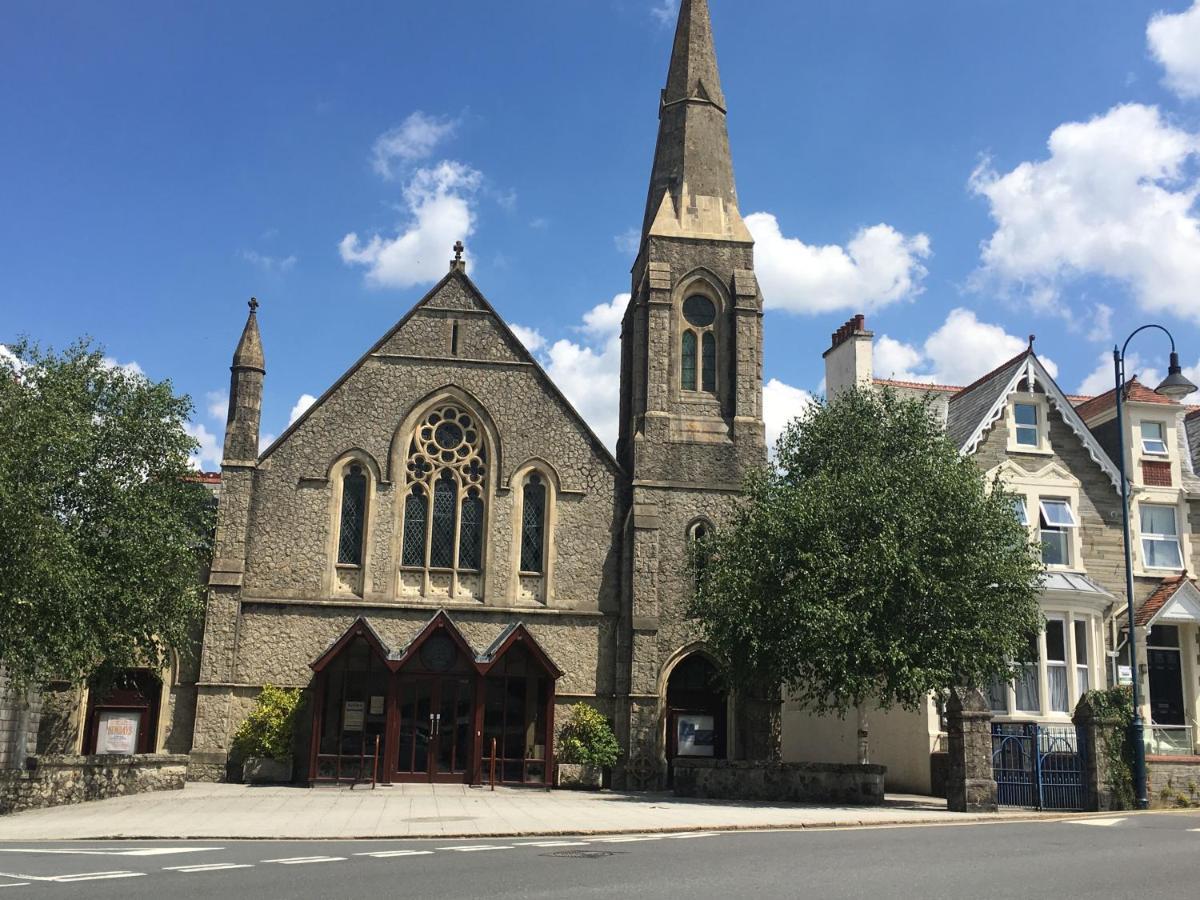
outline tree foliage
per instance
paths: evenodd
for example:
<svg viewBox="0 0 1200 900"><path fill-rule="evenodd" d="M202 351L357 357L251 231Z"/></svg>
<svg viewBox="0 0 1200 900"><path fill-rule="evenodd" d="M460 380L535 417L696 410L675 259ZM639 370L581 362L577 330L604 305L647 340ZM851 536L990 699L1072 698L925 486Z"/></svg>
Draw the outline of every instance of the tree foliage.
<svg viewBox="0 0 1200 900"><path fill-rule="evenodd" d="M291 757L294 728L301 697L300 689L282 689L270 684L265 684L250 714L237 729L232 740L232 749L236 757L243 760L254 757L281 760Z"/></svg>
<svg viewBox="0 0 1200 900"><path fill-rule="evenodd" d="M932 692L965 683L983 686L993 677L1010 678L1014 664L1029 659L1031 638L1043 627L1037 599L1043 568L1038 547L1013 514L1013 499L999 484L987 485L974 461L960 455L924 402L903 399L890 390L847 391L832 402L813 404L779 439L774 465L749 479L746 499L729 522L692 555L697 590L689 606L709 642L726 661L729 679L736 688L765 682L781 684L804 706L818 713L843 713L858 705L916 708Z"/></svg>
<svg viewBox="0 0 1200 900"><path fill-rule="evenodd" d="M0 657L13 680L29 685L53 676L80 677L97 669L164 665L170 648L186 647L203 608L200 575L209 558L213 497L193 477L187 458L195 445L183 427L192 410L190 399L174 395L170 382L152 383L139 373L116 367L86 341L57 354L23 342L0 356L0 597Z"/></svg>

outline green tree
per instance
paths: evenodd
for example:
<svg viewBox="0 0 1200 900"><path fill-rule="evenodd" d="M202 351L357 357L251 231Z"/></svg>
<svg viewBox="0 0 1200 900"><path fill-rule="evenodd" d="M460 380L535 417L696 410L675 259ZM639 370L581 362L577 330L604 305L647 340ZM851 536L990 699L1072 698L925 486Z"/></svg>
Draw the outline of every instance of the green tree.
<svg viewBox="0 0 1200 900"><path fill-rule="evenodd" d="M14 682L30 686L53 676L80 677L97 670L164 665L170 649L187 647L202 611L201 572L209 561L213 511L211 494L193 478L187 459L195 444L183 427L192 410L190 399L175 395L169 382L157 383L105 361L102 351L83 340L58 355L21 341L0 358L0 658Z"/></svg>
<svg viewBox="0 0 1200 900"><path fill-rule="evenodd" d="M689 607L708 641L726 662L732 685L747 688L763 683L780 684L810 711L843 715L853 708L917 708L935 691L1012 676L1014 664L1029 659L1030 639L1043 626L1037 600L1043 569L1039 549L1013 514L1013 498L997 484L987 485L975 463L958 452L924 402L903 399L890 390L848 390L833 402L813 404L780 438L772 467L749 478L747 496L729 523L692 554L697 588Z"/></svg>

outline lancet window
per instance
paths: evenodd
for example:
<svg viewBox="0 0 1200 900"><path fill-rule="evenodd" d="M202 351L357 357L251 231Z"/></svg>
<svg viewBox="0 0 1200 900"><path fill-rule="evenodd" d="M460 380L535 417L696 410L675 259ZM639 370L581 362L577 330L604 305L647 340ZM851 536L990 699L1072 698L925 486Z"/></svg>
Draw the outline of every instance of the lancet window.
<svg viewBox="0 0 1200 900"><path fill-rule="evenodd" d="M684 300L683 311L684 325L681 338L681 388L686 391L701 391L715 394L717 383L717 350L715 328L717 314L714 302L703 295L693 295Z"/></svg>
<svg viewBox="0 0 1200 900"><path fill-rule="evenodd" d="M341 504L337 561L339 565L362 566L366 527L367 487L367 477L361 465L351 464L346 468L342 480Z"/></svg>

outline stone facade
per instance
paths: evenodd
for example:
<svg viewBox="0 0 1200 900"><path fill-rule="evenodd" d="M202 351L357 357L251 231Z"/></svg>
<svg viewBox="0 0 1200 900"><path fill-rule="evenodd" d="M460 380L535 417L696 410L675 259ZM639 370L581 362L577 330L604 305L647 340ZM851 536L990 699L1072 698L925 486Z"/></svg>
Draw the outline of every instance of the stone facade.
<svg viewBox="0 0 1200 900"><path fill-rule="evenodd" d="M0 814L154 791L180 790L184 787L188 761L185 755L134 756L52 756L30 757L28 770L17 772L0 772Z"/></svg>
<svg viewBox="0 0 1200 900"><path fill-rule="evenodd" d="M1147 778L1148 794L1152 808L1189 808L1200 807L1200 757L1149 757L1147 761Z"/></svg>
<svg viewBox="0 0 1200 900"><path fill-rule="evenodd" d="M20 768L25 758L37 750L37 737L44 705L41 691L18 692L11 685L4 668L0 664L0 771L12 768Z"/></svg>

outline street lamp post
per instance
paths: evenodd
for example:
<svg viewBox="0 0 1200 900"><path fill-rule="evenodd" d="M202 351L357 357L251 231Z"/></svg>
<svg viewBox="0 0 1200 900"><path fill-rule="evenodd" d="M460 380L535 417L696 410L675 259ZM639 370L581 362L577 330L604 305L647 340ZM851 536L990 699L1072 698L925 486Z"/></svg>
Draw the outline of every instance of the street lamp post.
<svg viewBox="0 0 1200 900"><path fill-rule="evenodd" d="M1126 388L1125 355L1130 342L1140 332L1151 328L1161 330L1171 341L1168 375L1155 391L1173 400L1177 400L1196 391L1196 386L1183 376L1173 337L1167 329L1157 324L1149 324L1136 329L1127 339L1121 348L1114 348L1118 445L1118 464L1121 485L1127 608L1129 656L1133 688L1133 718L1131 726L1131 739L1133 744L1135 789L1138 807L1146 810L1149 806L1146 778L1146 760L1143 718L1141 714L1140 675L1138 667L1135 628L1134 589L1130 531L1129 482L1126 472L1126 457L1124 419L1124 405Z"/></svg>

